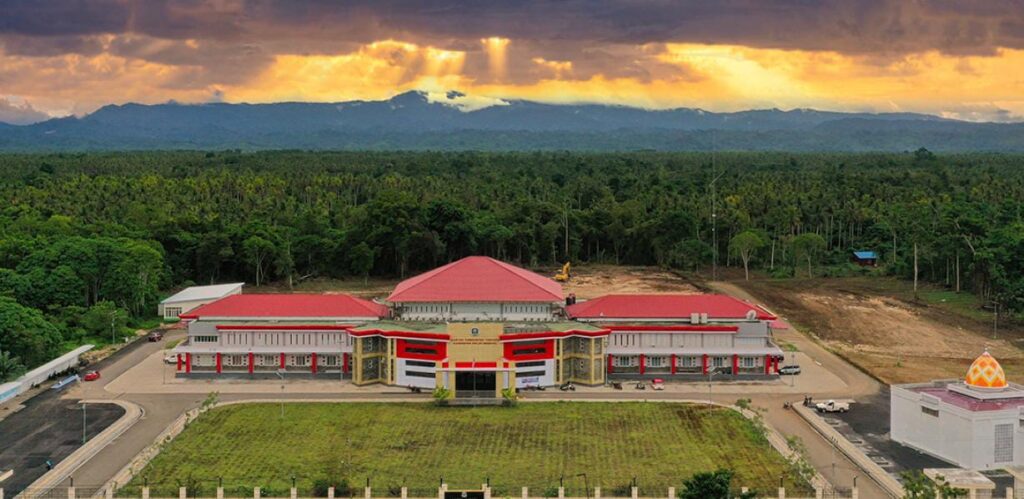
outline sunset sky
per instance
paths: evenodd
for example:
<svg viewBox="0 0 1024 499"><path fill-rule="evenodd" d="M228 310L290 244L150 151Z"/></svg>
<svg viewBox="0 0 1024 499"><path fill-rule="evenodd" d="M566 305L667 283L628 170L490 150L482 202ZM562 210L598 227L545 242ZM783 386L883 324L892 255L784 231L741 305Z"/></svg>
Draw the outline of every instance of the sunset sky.
<svg viewBox="0 0 1024 499"><path fill-rule="evenodd" d="M755 108L811 108L846 111L916 111L969 120L1024 121L1024 0L924 0L512 1L462 0L458 1L144 0L0 0L0 121L21 124L69 114L82 115L110 103L333 101L386 98L412 88L437 94L456 89L468 95L460 103L467 109L502 103L502 99L525 99L556 103L608 103L652 108L697 107L718 112Z"/></svg>

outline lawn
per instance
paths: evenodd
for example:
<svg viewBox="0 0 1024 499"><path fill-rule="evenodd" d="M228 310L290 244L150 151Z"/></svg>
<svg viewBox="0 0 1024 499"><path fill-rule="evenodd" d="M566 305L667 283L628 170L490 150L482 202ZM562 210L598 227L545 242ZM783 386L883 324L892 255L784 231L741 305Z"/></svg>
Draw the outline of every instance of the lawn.
<svg viewBox="0 0 1024 499"><path fill-rule="evenodd" d="M433 496L442 476L451 489L478 488L489 478L496 495L519 496L521 486L530 486L532 495L555 494L561 476L568 490L582 497L584 484L602 487L604 495L628 494L628 485L635 476L642 495L657 496L695 472L729 468L737 472L733 483L771 494L790 467L746 418L728 409L677 403L579 403L523 403L515 407L444 408L426 404L317 403L285 404L283 420L279 404L227 405L204 414L166 447L128 486L140 487L145 479L158 496L176 496L179 485L194 484L202 495L211 494L220 476L228 494L251 496L253 486L263 486L264 496L285 494L294 475L300 495L313 495L316 482L345 483L360 490L369 479L376 495L396 495L404 483L412 496ZM787 486L806 490L807 485L787 479Z"/></svg>

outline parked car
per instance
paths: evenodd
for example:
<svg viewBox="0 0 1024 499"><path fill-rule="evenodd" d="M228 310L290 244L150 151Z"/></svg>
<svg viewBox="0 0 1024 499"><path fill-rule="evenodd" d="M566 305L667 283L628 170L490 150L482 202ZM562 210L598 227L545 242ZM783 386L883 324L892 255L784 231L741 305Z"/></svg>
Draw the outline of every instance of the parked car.
<svg viewBox="0 0 1024 499"><path fill-rule="evenodd" d="M175 354L169 354L171 355L166 355L163 360L164 360L164 363L169 364L176 364L177 362L177 355Z"/></svg>
<svg viewBox="0 0 1024 499"><path fill-rule="evenodd" d="M833 400L829 400L828 402L816 404L815 409L820 413L833 413L837 412L842 413L849 411L849 404L845 403L840 403Z"/></svg>
<svg viewBox="0 0 1024 499"><path fill-rule="evenodd" d="M664 383L663 379L659 378L654 378L651 383L651 386L653 390L664 390Z"/></svg>
<svg viewBox="0 0 1024 499"><path fill-rule="evenodd" d="M778 369L780 370L777 372L781 375L796 375L801 374L801 369L799 365L786 365Z"/></svg>
<svg viewBox="0 0 1024 499"><path fill-rule="evenodd" d="M148 341L153 342L157 342L162 340L163 338L163 333L159 331L154 331L149 333L148 337Z"/></svg>
<svg viewBox="0 0 1024 499"><path fill-rule="evenodd" d="M86 372L82 379L85 381L94 381L100 378L101 377L100 372L92 370L94 371L90 371Z"/></svg>

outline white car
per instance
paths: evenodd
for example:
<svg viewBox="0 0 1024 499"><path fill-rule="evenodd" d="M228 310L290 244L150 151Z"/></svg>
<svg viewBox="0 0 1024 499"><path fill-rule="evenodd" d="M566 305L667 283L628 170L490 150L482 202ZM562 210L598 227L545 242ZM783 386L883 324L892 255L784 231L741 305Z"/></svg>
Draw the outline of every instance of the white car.
<svg viewBox="0 0 1024 499"><path fill-rule="evenodd" d="M833 400L830 400L824 403L819 403L815 405L816 410L820 413L844 413L849 411L849 404L845 403L840 403Z"/></svg>
<svg viewBox="0 0 1024 499"><path fill-rule="evenodd" d="M165 364L176 364L177 362L177 357L174 353L169 355L165 356L163 360Z"/></svg>

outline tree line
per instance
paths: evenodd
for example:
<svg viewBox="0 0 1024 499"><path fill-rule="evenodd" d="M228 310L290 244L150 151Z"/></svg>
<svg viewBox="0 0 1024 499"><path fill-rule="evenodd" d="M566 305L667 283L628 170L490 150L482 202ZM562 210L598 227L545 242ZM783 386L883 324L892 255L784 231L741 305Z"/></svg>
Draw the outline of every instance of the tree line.
<svg viewBox="0 0 1024 499"><path fill-rule="evenodd" d="M936 155L922 150L890 154L778 153L376 152L138 152L59 154L10 154L0 156L0 190L7 202L0 215L0 293L9 298L0 303L0 348L29 366L76 338L103 335L120 311L126 318L150 315L161 292L184 285L241 280L256 284L278 281L290 284L311 277L407 276L468 255L483 254L533 267L569 261L661 266L690 271L720 265L762 269L777 277L817 273L821 264L847 262L852 250L877 250L886 273L974 292L1007 311L1024 310L1024 173L1021 155L985 154ZM2 318L30 312L54 327L43 346L13 341Z"/></svg>

